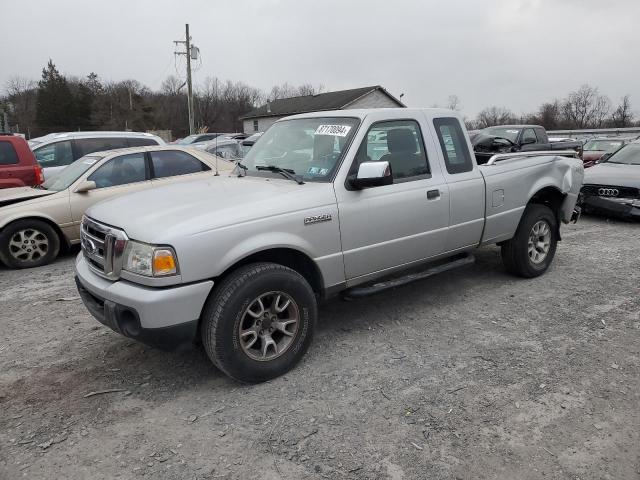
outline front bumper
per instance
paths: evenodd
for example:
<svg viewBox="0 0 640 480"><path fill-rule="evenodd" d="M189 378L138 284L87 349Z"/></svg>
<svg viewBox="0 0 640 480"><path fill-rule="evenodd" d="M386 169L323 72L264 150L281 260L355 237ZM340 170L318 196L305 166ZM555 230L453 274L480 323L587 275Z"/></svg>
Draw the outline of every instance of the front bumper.
<svg viewBox="0 0 640 480"><path fill-rule="evenodd" d="M607 215L611 215L623 218L627 218L640 219L640 199L622 198L603 197L592 195L585 195L583 194L581 198L581 204L586 210Z"/></svg>
<svg viewBox="0 0 640 480"><path fill-rule="evenodd" d="M81 252L77 257L75 267L77 288L84 304L92 315L101 323L121 334L147 344L169 350L179 349L192 343L196 337L199 317L205 302L213 286L213 281L205 281L193 284L161 288L153 288L139 285L123 280L109 281L92 272Z"/></svg>

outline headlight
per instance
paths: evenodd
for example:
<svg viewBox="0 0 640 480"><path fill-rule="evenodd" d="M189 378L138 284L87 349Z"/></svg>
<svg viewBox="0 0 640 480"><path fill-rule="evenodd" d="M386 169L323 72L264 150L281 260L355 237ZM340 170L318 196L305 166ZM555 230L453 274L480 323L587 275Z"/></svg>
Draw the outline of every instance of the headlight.
<svg viewBox="0 0 640 480"><path fill-rule="evenodd" d="M173 249L169 247L151 245L129 240L125 249L124 256L123 269L132 273L152 277L158 277L174 275L178 274L177 258Z"/></svg>

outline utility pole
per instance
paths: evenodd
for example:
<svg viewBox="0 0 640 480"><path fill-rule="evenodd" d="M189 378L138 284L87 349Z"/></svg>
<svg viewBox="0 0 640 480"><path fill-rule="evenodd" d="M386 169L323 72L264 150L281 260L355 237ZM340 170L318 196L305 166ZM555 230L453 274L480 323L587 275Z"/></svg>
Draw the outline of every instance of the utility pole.
<svg viewBox="0 0 640 480"><path fill-rule="evenodd" d="M187 100L188 106L189 128L189 133L193 135L195 129L194 124L194 108L193 101L192 82L191 59L196 59L199 53L199 49L191 44L191 38L189 32L189 24L186 24L185 39L184 41L174 41L175 45L181 44L185 44L185 51L175 51L174 54L179 55L186 55L186 65L187 70L186 74L187 78Z"/></svg>

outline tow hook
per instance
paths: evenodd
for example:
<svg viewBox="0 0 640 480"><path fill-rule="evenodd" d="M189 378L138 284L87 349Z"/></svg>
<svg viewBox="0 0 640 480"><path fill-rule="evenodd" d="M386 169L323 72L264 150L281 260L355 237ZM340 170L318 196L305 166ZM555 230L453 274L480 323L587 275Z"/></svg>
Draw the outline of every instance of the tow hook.
<svg viewBox="0 0 640 480"><path fill-rule="evenodd" d="M581 211L582 211L581 207L577 206L575 206L571 217L570 223L577 223L581 215Z"/></svg>

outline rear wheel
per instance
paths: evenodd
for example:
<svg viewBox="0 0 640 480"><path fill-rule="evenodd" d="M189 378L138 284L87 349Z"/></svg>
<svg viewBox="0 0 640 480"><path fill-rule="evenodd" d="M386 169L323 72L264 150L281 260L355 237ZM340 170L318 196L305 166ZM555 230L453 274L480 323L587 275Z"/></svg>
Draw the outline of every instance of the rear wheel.
<svg viewBox="0 0 640 480"><path fill-rule="evenodd" d="M11 268L29 268L41 266L50 263L57 257L60 247L60 240L56 231L48 223L38 220L18 220L5 227L0 233L0 260Z"/></svg>
<svg viewBox="0 0 640 480"><path fill-rule="evenodd" d="M557 221L555 215L547 206L536 204L531 204L526 207L515 235L512 239L504 243L501 251L504 264L508 272L526 278L532 278L540 275L548 269L554 257L557 245Z"/></svg>
<svg viewBox="0 0 640 480"><path fill-rule="evenodd" d="M226 374L239 381L254 383L268 380L286 373L301 359L311 342L317 314L317 308L315 294L303 276L291 269L274 263L257 263L242 267L225 278L206 303L203 313L201 328L203 345L209 357L216 366Z"/></svg>

